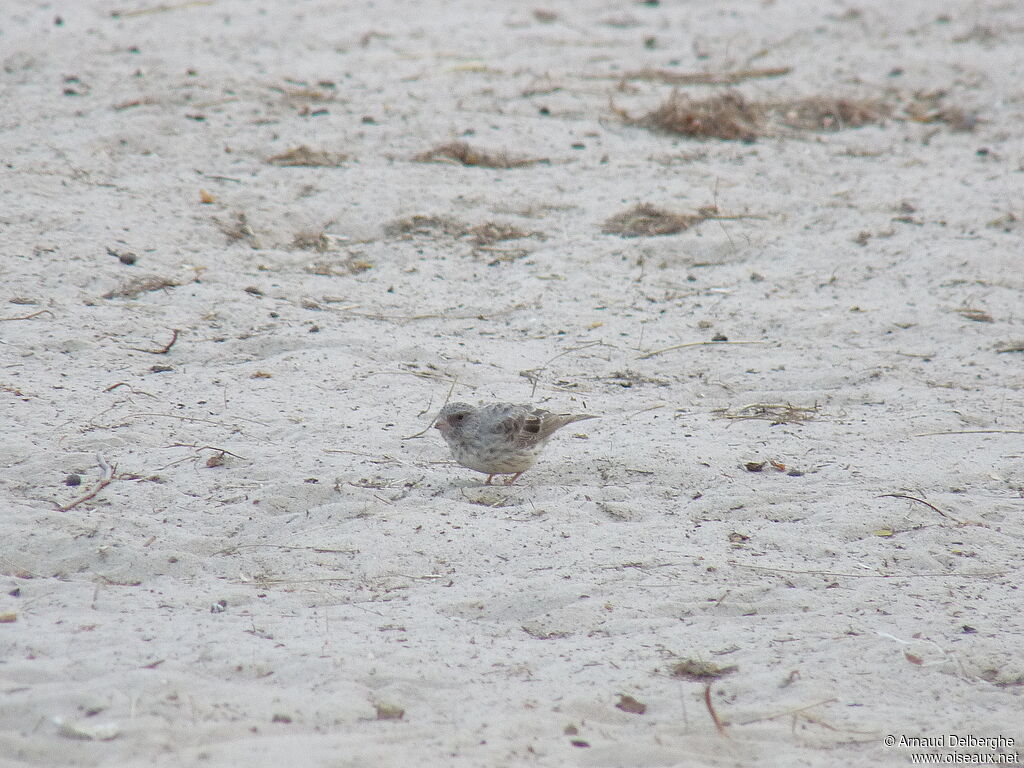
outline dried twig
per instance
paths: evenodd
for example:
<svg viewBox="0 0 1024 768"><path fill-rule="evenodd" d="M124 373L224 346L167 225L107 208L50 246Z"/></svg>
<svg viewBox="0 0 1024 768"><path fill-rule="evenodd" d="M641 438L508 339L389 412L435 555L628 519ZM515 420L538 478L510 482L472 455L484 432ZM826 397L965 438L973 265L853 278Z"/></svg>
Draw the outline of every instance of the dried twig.
<svg viewBox="0 0 1024 768"><path fill-rule="evenodd" d="M126 382L121 381L111 385L105 388L103 391L105 393L113 391L121 387L127 387L132 394L143 395L157 400L156 396L148 392L136 389Z"/></svg>
<svg viewBox="0 0 1024 768"><path fill-rule="evenodd" d="M54 314L50 309L42 309L27 315L11 317L0 318L0 321L16 321L32 319L44 313Z"/></svg>
<svg viewBox="0 0 1024 768"><path fill-rule="evenodd" d="M419 432L412 435L402 437L401 440L407 440L420 437L428 432L434 425L434 420L432 419L425 428ZM452 382L444 401L442 404L442 408L448 403L450 399L455 387L458 383L457 377L452 379Z"/></svg>
<svg viewBox="0 0 1024 768"><path fill-rule="evenodd" d="M374 313L349 312L350 316L378 320L409 321L416 321L430 319L460 320L473 319L485 320L511 313L526 308L531 305L521 303L509 307L491 312L482 311L469 313L428 313L416 315L390 315ZM347 309L342 307L339 311Z"/></svg>
<svg viewBox="0 0 1024 768"><path fill-rule="evenodd" d="M1003 576L1007 574L1007 570L976 572L933 572L901 573L850 573L815 570L792 569L755 565L733 561L728 561L731 566L753 570L771 572L783 574L853 578L874 578L897 579L948 577L967 578L990 578Z"/></svg>
<svg viewBox="0 0 1024 768"><path fill-rule="evenodd" d="M285 579L257 577L235 579L230 583L247 584L276 585L281 584L292 584L332 582L341 581L352 581L354 577L337 576L313 578Z"/></svg>
<svg viewBox="0 0 1024 768"><path fill-rule="evenodd" d="M672 85L734 85L749 79L776 77L786 75L792 71L792 67L775 67L769 68L739 70L728 72L699 72L681 73L668 70L649 68L627 72L621 75L612 75L602 76L602 79L609 79L651 81Z"/></svg>
<svg viewBox="0 0 1024 768"><path fill-rule="evenodd" d="M118 10L112 11L110 15L114 18L126 18L171 11L193 7L208 6L215 4L215 0L188 0L190 1L173 4L161 4L156 6L134 10L124 11Z"/></svg>
<svg viewBox="0 0 1024 768"><path fill-rule="evenodd" d="M518 374L531 382L533 386L530 397L532 399L535 394L541 375L553 361L563 356L594 346L604 344L602 340L597 340L573 347L555 355L538 367L533 369L521 370Z"/></svg>
<svg viewBox="0 0 1024 768"><path fill-rule="evenodd" d="M999 344L995 349L996 352L1000 354L1005 353L1024 352L1024 340L1019 340L1017 341L1012 341Z"/></svg>
<svg viewBox="0 0 1024 768"><path fill-rule="evenodd" d="M1024 430L958 430L954 431L943 431L920 433L911 436L915 437L933 436L944 435L973 434L1024 434Z"/></svg>
<svg viewBox="0 0 1024 768"><path fill-rule="evenodd" d="M231 555L242 549L271 548L275 549L292 550L311 551L315 553L328 554L357 554L360 550L350 549L336 549L308 546L300 546L266 543L252 543L250 544L236 544L213 553L215 555Z"/></svg>
<svg viewBox="0 0 1024 768"><path fill-rule="evenodd" d="M200 446L196 444L174 443L167 447L184 447L196 449L196 451L209 450L229 455L242 460L247 460L246 457L236 454L226 449L218 447L207 445Z"/></svg>
<svg viewBox="0 0 1024 768"><path fill-rule="evenodd" d="M891 494L881 494L875 498L883 498L888 497L905 499L917 502L928 507L943 517L959 523L962 522L947 514L937 507L930 503L919 498L903 494L889 493Z"/></svg>
<svg viewBox="0 0 1024 768"><path fill-rule="evenodd" d="M651 406L635 411L624 417L623 421L627 421L643 413L658 409L665 407L665 403L662 403Z"/></svg>
<svg viewBox="0 0 1024 768"><path fill-rule="evenodd" d="M147 349L135 347L131 347L132 350L157 355L167 354L177 341L179 334L179 329L172 329L172 335L170 340L164 347L157 349Z"/></svg>
<svg viewBox="0 0 1024 768"><path fill-rule="evenodd" d="M121 418L133 419L138 418L171 418L194 423L205 423L240 431L236 425L209 419L173 414L154 412L141 412L133 414L125 414ZM232 415L232 418L245 421L267 427L269 423L238 415Z"/></svg>
<svg viewBox="0 0 1024 768"><path fill-rule="evenodd" d="M728 739L728 736L725 726L720 719L713 706L711 698L711 685L710 683L705 687L704 694L704 700L709 713L720 735Z"/></svg>
<svg viewBox="0 0 1024 768"><path fill-rule="evenodd" d="M787 715L800 715L808 710L812 710L816 707L820 707L829 703L834 703L840 700L837 698L824 698L804 707L798 707L792 710L786 710L775 715L766 715L762 717L739 721L739 725L749 725L752 723L762 723L767 720L776 720L779 718L783 718Z"/></svg>
<svg viewBox="0 0 1024 768"><path fill-rule="evenodd" d="M56 503L59 511L66 512L72 509L80 504L93 498L108 485L112 482L116 469L116 465L111 466L101 454L97 454L97 460L102 473L101 478L93 488L87 493L66 505L61 505Z"/></svg>
<svg viewBox="0 0 1024 768"><path fill-rule="evenodd" d="M639 356L637 359L647 359L667 352L685 348L701 346L716 346L733 345L756 344L766 344L771 343L766 341L701 341L697 342L692 342L675 345L652 351Z"/></svg>

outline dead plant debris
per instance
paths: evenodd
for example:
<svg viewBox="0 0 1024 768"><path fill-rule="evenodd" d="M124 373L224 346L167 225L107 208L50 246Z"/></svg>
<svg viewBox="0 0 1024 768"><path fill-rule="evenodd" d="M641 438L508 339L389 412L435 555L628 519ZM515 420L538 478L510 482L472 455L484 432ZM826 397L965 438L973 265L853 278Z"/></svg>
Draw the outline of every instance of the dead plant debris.
<svg viewBox="0 0 1024 768"><path fill-rule="evenodd" d="M977 126L980 121L976 112L969 111L957 106L951 106L943 102L949 93L942 89L934 91L920 91L915 93L904 109L907 119L913 122L928 124L939 123L947 125L953 132L972 132Z"/></svg>
<svg viewBox="0 0 1024 768"><path fill-rule="evenodd" d="M301 107L306 107L310 104L316 104L333 101L335 97L337 86L335 82L328 80L321 80L314 86L304 81L288 80L284 86L270 86L271 90L281 94L286 102Z"/></svg>
<svg viewBox="0 0 1024 768"><path fill-rule="evenodd" d="M627 81L640 81L655 82L671 85L734 85L749 79L767 78L783 76L788 74L792 71L792 67L776 67L772 68L750 69L721 72L698 72L682 73L669 70L648 68L627 72L622 75L608 75L612 78Z"/></svg>
<svg viewBox="0 0 1024 768"><path fill-rule="evenodd" d="M633 714L645 714L647 709L646 705L633 697L625 694L619 694L619 700L614 706L622 711Z"/></svg>
<svg viewBox="0 0 1024 768"><path fill-rule="evenodd" d="M353 255L346 259L337 261L329 261L323 260L311 263L305 267L304 271L309 274L331 277L345 276L359 274L373 268L372 263Z"/></svg>
<svg viewBox="0 0 1024 768"><path fill-rule="evenodd" d="M750 102L734 90L704 99L696 99L675 90L659 106L649 113L635 117L612 105L613 111L627 123L695 138L750 141L789 130L820 132L832 132L882 123L890 117L922 123L943 123L955 131L972 131L979 121L977 115L961 108L944 104L945 92L916 93L908 97L891 99L818 96L776 101Z"/></svg>
<svg viewBox="0 0 1024 768"><path fill-rule="evenodd" d="M520 626L525 633L538 640L546 640L563 638L571 635L571 631L558 629L548 629L540 621L536 621Z"/></svg>
<svg viewBox="0 0 1024 768"><path fill-rule="evenodd" d="M710 662L693 659L686 659L673 664L670 670L672 677L687 679L694 681L702 681L715 680L737 671L738 667L734 665L722 667Z"/></svg>
<svg viewBox="0 0 1024 768"><path fill-rule="evenodd" d="M711 684L709 683L705 686L704 693L704 698L707 710L719 734L723 737L728 738L728 733L725 724L719 716L712 702L711 691Z"/></svg>
<svg viewBox="0 0 1024 768"><path fill-rule="evenodd" d="M377 703L375 706L376 720L400 720L404 718L405 711L402 707L387 703Z"/></svg>
<svg viewBox="0 0 1024 768"><path fill-rule="evenodd" d="M97 454L96 458L101 471L101 476L99 481L85 494L66 504L62 505L55 501L53 502L61 512L67 512L81 504L94 498L115 479L116 473L117 465L110 465L101 454Z"/></svg>
<svg viewBox="0 0 1024 768"><path fill-rule="evenodd" d="M293 238L291 245L291 249L316 251L322 253L330 250L330 239L324 231L320 230L303 230L296 233Z"/></svg>
<svg viewBox="0 0 1024 768"><path fill-rule="evenodd" d="M629 369L612 372L605 381L610 384L614 384L624 388L630 388L641 385L669 386L669 380L649 377Z"/></svg>
<svg viewBox="0 0 1024 768"><path fill-rule="evenodd" d="M806 421L816 418L820 411L820 406L803 407L786 404L753 403L734 410L724 409L718 409L713 412L720 418L734 419L765 420L770 421L773 425Z"/></svg>
<svg viewBox="0 0 1024 768"><path fill-rule="evenodd" d="M28 320L39 316L45 313L52 315L54 314L50 309L42 309L25 315L6 317L0 317L0 322L15 321Z"/></svg>
<svg viewBox="0 0 1024 768"><path fill-rule="evenodd" d="M503 169L520 167L549 162L544 158L531 158L514 156L503 150L494 152L473 147L465 142L458 141L439 145L413 157L415 162L453 162L468 166Z"/></svg>
<svg viewBox="0 0 1024 768"><path fill-rule="evenodd" d="M1022 223L1022 218L1017 216L1011 212L1007 212L1006 214L990 221L985 225L989 228L996 229L1000 229L1005 232L1009 233L1020 227Z"/></svg>
<svg viewBox="0 0 1024 768"><path fill-rule="evenodd" d="M301 145L282 153L268 158L267 163L283 167L338 167L349 158L347 154L312 149L305 145Z"/></svg>
<svg viewBox="0 0 1024 768"><path fill-rule="evenodd" d="M180 333L179 329L171 329L171 336L169 341L162 346L155 348L149 349L134 347L130 348L136 351L144 352L144 353L160 355L169 353L171 349L177 341Z"/></svg>
<svg viewBox="0 0 1024 768"><path fill-rule="evenodd" d="M229 241L235 241L244 240L252 249L259 249L261 246L260 241L254 230L248 221L247 215L243 211L238 211L233 214L233 220L229 222L224 222L217 219L213 219L219 229L228 237Z"/></svg>
<svg viewBox="0 0 1024 768"><path fill-rule="evenodd" d="M767 105L768 110L778 115L786 126L800 130L831 132L881 123L891 112L891 107L878 100L819 97L814 97L790 102L781 102Z"/></svg>
<svg viewBox="0 0 1024 768"><path fill-rule="evenodd" d="M957 313L966 319L977 322L994 323L995 321L991 314L977 308L964 307L956 310Z"/></svg>
<svg viewBox="0 0 1024 768"><path fill-rule="evenodd" d="M1024 352L1024 339L1019 340L1003 342L998 345L995 349L996 353L1001 353Z"/></svg>
<svg viewBox="0 0 1024 768"><path fill-rule="evenodd" d="M696 138L715 138L729 140L753 141L764 132L764 110L759 105L747 102L740 94L733 92L721 94L705 99L694 99L674 90L667 99L654 110L638 118L634 118L622 111L613 108L625 121L639 126Z"/></svg>
<svg viewBox="0 0 1024 768"><path fill-rule="evenodd" d="M703 220L699 215L674 213L647 203L638 203L632 207L610 217L603 222L602 230L603 234L615 234L625 237L641 237L673 234L684 231Z"/></svg>
<svg viewBox="0 0 1024 768"><path fill-rule="evenodd" d="M546 239L546 234L538 231L525 231L510 223L494 222L485 222L472 227L457 219L444 215L417 215L393 220L384 225L385 237L407 239L415 237L440 235L455 238L470 237L472 245L476 248L486 248L503 241L527 238Z"/></svg>
<svg viewBox="0 0 1024 768"><path fill-rule="evenodd" d="M467 229L467 234L472 236L472 243L477 246L488 246L502 241L532 237L544 239L545 234L535 231L524 231L512 224L496 222L486 222Z"/></svg>
<svg viewBox="0 0 1024 768"><path fill-rule="evenodd" d="M678 213L659 208L649 203L638 203L628 209L612 216L603 222L602 229L603 234L614 234L624 237L643 237L675 234L689 229L704 221L711 219L722 220L732 220L758 217L751 215L721 215L716 206L702 206L695 214Z"/></svg>
<svg viewBox="0 0 1024 768"><path fill-rule="evenodd" d="M485 246L479 246L472 251L474 256L487 259L487 266L491 267L514 262L527 257L531 254L530 250L523 248L497 248Z"/></svg>
<svg viewBox="0 0 1024 768"><path fill-rule="evenodd" d="M410 238L418 236L441 234L453 237L463 236L468 230L467 226L458 220L448 216L414 215L410 217L396 219L384 225L384 236L391 238Z"/></svg>
<svg viewBox="0 0 1024 768"><path fill-rule="evenodd" d="M151 292L167 288L178 287L181 283L170 278L159 276L143 276L127 280L118 287L104 294L102 298L106 299L123 298L134 298L144 293Z"/></svg>

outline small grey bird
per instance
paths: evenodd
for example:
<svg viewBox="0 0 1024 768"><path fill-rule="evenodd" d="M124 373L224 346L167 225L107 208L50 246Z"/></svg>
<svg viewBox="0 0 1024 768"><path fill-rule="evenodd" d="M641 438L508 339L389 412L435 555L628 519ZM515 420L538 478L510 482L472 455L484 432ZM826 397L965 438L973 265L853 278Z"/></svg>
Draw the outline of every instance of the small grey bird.
<svg viewBox="0 0 1024 768"><path fill-rule="evenodd" d="M448 445L456 462L465 467L488 475L485 484L490 484L495 474L511 474L505 485L511 485L525 471L534 465L543 447L557 430L571 423L597 417L592 415L558 414L526 405L495 403L475 407L465 403L458 402L445 405L434 424Z"/></svg>

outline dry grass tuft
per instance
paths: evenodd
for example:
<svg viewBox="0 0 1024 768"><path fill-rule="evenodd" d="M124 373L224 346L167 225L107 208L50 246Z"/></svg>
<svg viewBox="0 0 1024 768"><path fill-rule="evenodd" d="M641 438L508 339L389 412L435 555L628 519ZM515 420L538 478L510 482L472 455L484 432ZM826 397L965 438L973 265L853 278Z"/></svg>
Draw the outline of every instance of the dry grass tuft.
<svg viewBox="0 0 1024 768"><path fill-rule="evenodd" d="M532 237L543 239L545 234L535 231L529 232L520 229L514 225L508 223L492 222L485 222L469 229L466 233L472 236L472 241L475 246L485 246L492 245L497 242Z"/></svg>
<svg viewBox="0 0 1024 768"><path fill-rule="evenodd" d="M331 277L343 276L359 274L373 268L373 264L355 255L351 255L344 260L330 261L318 261L307 265L304 269L308 274Z"/></svg>
<svg viewBox="0 0 1024 768"><path fill-rule="evenodd" d="M980 120L977 114L956 106L950 106L944 103L947 92L943 90L925 92L918 92L914 94L914 99L906 105L905 112L907 119L917 123L930 124L946 124L953 132L972 132L977 126Z"/></svg>
<svg viewBox="0 0 1024 768"><path fill-rule="evenodd" d="M320 150L314 150L305 145L300 145L281 154L268 158L267 163L283 167L337 167L348 159L348 155Z"/></svg>
<svg viewBox="0 0 1024 768"><path fill-rule="evenodd" d="M891 107L881 101L838 98L814 97L805 99L766 105L766 110L777 115L783 124L791 128L810 131L836 131L880 123L891 114Z"/></svg>
<svg viewBox="0 0 1024 768"><path fill-rule="evenodd" d="M467 166L494 168L503 169L527 166L548 161L544 159L535 159L511 156L506 151L492 152L472 147L467 142L452 142L445 144L439 145L427 151L414 156L413 160L417 162L455 162Z"/></svg>
<svg viewBox="0 0 1024 768"><path fill-rule="evenodd" d="M229 241L245 241L252 249L260 249L261 243L255 231L249 222L247 214L242 211L236 211L233 215L233 220L229 222L225 222L215 218L214 221L218 228L228 237Z"/></svg>
<svg viewBox="0 0 1024 768"><path fill-rule="evenodd" d="M458 219L443 215L415 215L408 217L396 219L384 225L385 237L407 239L415 237L429 237L444 236L458 239L468 237L475 248L485 248L499 242L527 238L545 239L544 233L537 231L525 231L510 223L496 222L485 222L471 227Z"/></svg>
<svg viewBox="0 0 1024 768"><path fill-rule="evenodd" d="M294 236L290 248L298 250L308 250L323 253L329 250L331 246L330 239L325 231L315 229L299 230Z"/></svg>
<svg viewBox="0 0 1024 768"><path fill-rule="evenodd" d="M770 102L750 102L734 91L703 99L694 99L675 90L660 106L645 115L634 117L613 106L613 110L624 120L631 124L695 138L749 141L790 131L832 132L880 124L891 118L921 123L943 123L954 131L973 131L979 121L978 115L958 107L942 104L945 92L919 93L897 100L867 99L819 96Z"/></svg>
<svg viewBox="0 0 1024 768"><path fill-rule="evenodd" d="M384 233L386 237L408 239L414 237L441 234L453 237L463 237L468 231L468 227L462 222L449 216L417 215L393 220L384 225Z"/></svg>
<svg viewBox="0 0 1024 768"><path fill-rule="evenodd" d="M995 322L993 316L984 310L977 308L967 307L962 307L954 311L966 319L976 322L991 323Z"/></svg>
<svg viewBox="0 0 1024 768"><path fill-rule="evenodd" d="M734 673L739 668L735 665L721 667L711 662L694 659L685 659L672 665L670 672L673 677L686 679L694 681L705 681L718 679L726 675Z"/></svg>
<svg viewBox="0 0 1024 768"><path fill-rule="evenodd" d="M734 410L720 409L714 412L720 418L743 420L769 420L773 425L814 420L819 414L820 410L818 405L811 407L804 407L787 404L753 403Z"/></svg>
<svg viewBox="0 0 1024 768"><path fill-rule="evenodd" d="M680 214L671 212L646 203L638 203L632 207L612 216L605 221L602 227L603 234L615 234L625 237L640 237L673 234L684 231L710 217L709 215L695 214Z"/></svg>
<svg viewBox="0 0 1024 768"><path fill-rule="evenodd" d="M677 91L673 92L657 109L635 120L620 112L627 121L645 127L696 138L715 138L729 140L753 141L763 133L764 114L762 108L745 100L738 93L730 92L701 100L695 100Z"/></svg>
<svg viewBox="0 0 1024 768"><path fill-rule="evenodd" d="M134 298L144 293L180 286L181 283L169 278L158 276L135 277L123 283L117 288L103 294L102 298L106 299L121 298Z"/></svg>
<svg viewBox="0 0 1024 768"><path fill-rule="evenodd" d="M1007 233L1012 232L1017 229L1021 228L1024 223L1024 217L1019 217L1010 211L1003 215L987 222L986 227L994 229L999 229Z"/></svg>

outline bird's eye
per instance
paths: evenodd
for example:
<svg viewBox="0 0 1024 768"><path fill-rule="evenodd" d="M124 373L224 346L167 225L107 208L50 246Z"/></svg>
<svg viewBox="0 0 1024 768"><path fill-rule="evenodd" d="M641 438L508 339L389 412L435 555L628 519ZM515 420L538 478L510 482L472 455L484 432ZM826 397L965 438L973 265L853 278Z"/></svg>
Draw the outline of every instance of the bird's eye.
<svg viewBox="0 0 1024 768"><path fill-rule="evenodd" d="M453 414L452 419L452 421L456 422L460 422L464 417L465 414L457 413L458 414Z"/></svg>

